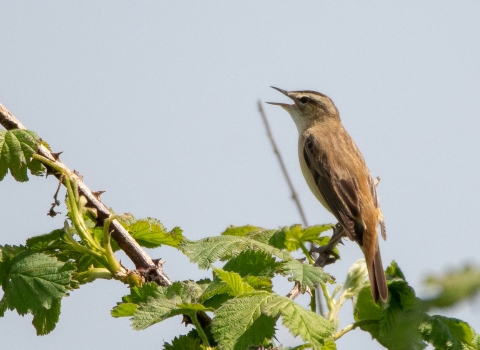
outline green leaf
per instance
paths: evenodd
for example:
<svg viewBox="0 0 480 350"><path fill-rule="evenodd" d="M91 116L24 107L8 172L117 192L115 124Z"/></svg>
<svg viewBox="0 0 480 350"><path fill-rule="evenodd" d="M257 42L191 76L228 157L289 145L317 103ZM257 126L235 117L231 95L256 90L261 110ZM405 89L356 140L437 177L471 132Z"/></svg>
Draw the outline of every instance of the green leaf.
<svg viewBox="0 0 480 350"><path fill-rule="evenodd" d="M245 225L247 226L234 227L236 226L229 226L225 231L220 234L223 235L241 236L245 236L249 233L253 231L264 230L261 228L249 225Z"/></svg>
<svg viewBox="0 0 480 350"><path fill-rule="evenodd" d="M266 314L274 318L280 316L282 317L282 324L287 327L294 336L301 336L304 341L310 342L314 349L320 349L325 342L325 340L330 340L335 328L333 324L321 316L302 307L289 298L288 298L277 295L262 306L262 311Z"/></svg>
<svg viewBox="0 0 480 350"><path fill-rule="evenodd" d="M136 304L147 301L151 298L156 298L164 295L166 292L164 291L165 287L159 287L156 283L152 282L148 282L140 286L134 286L130 288L130 295L125 296L121 299L125 302L135 303Z"/></svg>
<svg viewBox="0 0 480 350"><path fill-rule="evenodd" d="M206 349L202 346L201 347L201 342L199 338L193 338L185 335L181 335L181 336L177 338L177 337L174 338L171 344L169 343L164 343L164 349L167 350L202 350Z"/></svg>
<svg viewBox="0 0 480 350"><path fill-rule="evenodd" d="M420 325L420 330L425 340L432 344L437 349L453 350L476 349L478 348L474 342L475 333L469 325L461 320L436 315L429 317L429 319Z"/></svg>
<svg viewBox="0 0 480 350"><path fill-rule="evenodd" d="M272 283L270 278L251 276L246 276L241 279L246 283L247 283L252 287L257 290L262 290L271 291Z"/></svg>
<svg viewBox="0 0 480 350"><path fill-rule="evenodd" d="M224 266L223 269L227 271L237 272L242 277L250 275L256 276L273 278L275 271L279 265L272 256L262 251L247 250L242 252L228 261Z"/></svg>
<svg viewBox="0 0 480 350"><path fill-rule="evenodd" d="M112 316L117 317L133 316L139 304L148 302L153 299L164 299L170 301L175 304L195 302L197 301L203 292L203 287L191 281L179 282L178 281L167 287L162 287L152 282L145 283L141 286L135 286L130 288L130 294L123 297L122 299L122 303L117 303L117 306L113 308L111 312Z"/></svg>
<svg viewBox="0 0 480 350"><path fill-rule="evenodd" d="M7 309L7 301L4 295L3 297L0 301L0 317L4 317L5 312Z"/></svg>
<svg viewBox="0 0 480 350"><path fill-rule="evenodd" d="M266 340L272 338L274 334L275 318L262 314L261 310L263 306L274 298L274 295L264 292L254 292L226 301L215 313L215 317L212 322L212 330L214 337L218 342L219 349L245 350L250 346L261 345Z"/></svg>
<svg viewBox="0 0 480 350"><path fill-rule="evenodd" d="M326 282L332 279L331 275L323 271L322 267L317 267L307 264L305 264L297 260L290 260L283 264L281 268L282 272L287 275L293 275L288 281L297 281L301 284L302 292L304 292L307 285L310 289L314 289L316 284L320 282Z"/></svg>
<svg viewBox="0 0 480 350"><path fill-rule="evenodd" d="M403 280L397 277L389 281L389 298L386 304L382 305L376 305L372 299L369 286L363 288L360 292L358 296L354 311L355 321L366 320L378 320L377 324L364 325L359 328L368 332L381 344L389 349L422 349L426 346L419 328L421 323L425 321L428 317L422 308L420 300L416 298L414 290ZM390 271L400 271L393 261Z"/></svg>
<svg viewBox="0 0 480 350"><path fill-rule="evenodd" d="M35 313L33 318L32 323L35 328L38 335L45 335L51 332L55 327L59 319L61 303L60 299L55 299L50 309L46 309L42 308Z"/></svg>
<svg viewBox="0 0 480 350"><path fill-rule="evenodd" d="M232 299L232 298L229 294L225 293L221 294L216 294L210 297L201 303L206 307L207 307L211 308L215 310L222 306L226 301Z"/></svg>
<svg viewBox="0 0 480 350"><path fill-rule="evenodd" d="M35 133L27 130L15 129L16 130L6 131L0 130L0 180L1 182L9 170L11 174L17 181L21 182L28 181L27 168L34 175L39 176L43 174L44 168L42 164L39 161L32 158L33 154L37 151L38 146L41 141Z"/></svg>
<svg viewBox="0 0 480 350"><path fill-rule="evenodd" d="M23 315L29 312L35 313L41 309L50 309L56 301L66 295L68 290L71 289L73 268L72 264L59 262L58 260L45 254L28 251L23 251L16 255L9 261L3 283L3 289L10 309L16 309L19 314Z"/></svg>
<svg viewBox="0 0 480 350"><path fill-rule="evenodd" d="M133 303L119 303L118 305L111 310L111 315L116 318L121 317L130 317L134 315L138 308L138 305Z"/></svg>
<svg viewBox="0 0 480 350"><path fill-rule="evenodd" d="M188 303L176 304L170 300L164 299L154 299L145 304L141 304L135 313L132 319L133 328L137 330L142 330L154 324L162 321L168 318L179 315L188 315L192 316L201 311L205 312L214 310L207 308L201 304L192 304Z"/></svg>
<svg viewBox="0 0 480 350"><path fill-rule="evenodd" d="M332 229L334 225L321 225L310 227L303 229L301 225L293 225L288 228L285 228L285 245L288 251L295 251L299 249L307 243L320 243L320 234L325 231Z"/></svg>
<svg viewBox="0 0 480 350"><path fill-rule="evenodd" d="M237 296L254 290L249 284L243 281L241 276L234 272L228 272L221 269L215 268L214 270L217 275L221 281L225 283L225 291L232 296Z"/></svg>
<svg viewBox="0 0 480 350"><path fill-rule="evenodd" d="M282 228L282 229L275 231L270 237L268 241L268 244L279 249L286 249L286 232L287 228Z"/></svg>
<svg viewBox="0 0 480 350"><path fill-rule="evenodd" d="M427 286L434 290L438 290L439 291L435 297L425 301L431 307L449 307L461 301L474 297L480 290L480 270L478 267L466 266L464 268L449 272L442 276L430 276L425 282Z"/></svg>
<svg viewBox="0 0 480 350"><path fill-rule="evenodd" d="M175 303L169 300L165 299L155 299L148 303L141 305L138 309L134 315L132 319L132 324L134 329L139 330L144 329L154 324L162 321L168 318L181 314L181 310L177 307Z"/></svg>
<svg viewBox="0 0 480 350"><path fill-rule="evenodd" d="M330 224L320 225L308 227L303 229L302 226L297 224L289 227L284 227L277 231L270 237L269 244L280 249L286 249L289 251L295 251L302 248L308 243L315 243L320 245L324 245L328 243L329 239L328 237L321 237L320 234L331 229L335 226Z"/></svg>
<svg viewBox="0 0 480 350"><path fill-rule="evenodd" d="M147 303L155 299L165 300L173 304L173 305L185 303L196 303L203 291L203 286L191 281L187 281L183 282L175 282L170 286L166 287L162 287L152 282L145 283L141 286L130 287L130 294L123 297L122 302L117 304L112 310L111 313L113 317L120 317L133 316L138 309L138 305Z"/></svg>
<svg viewBox="0 0 480 350"><path fill-rule="evenodd" d="M405 281L406 281L406 279L402 271L398 265L395 261L392 261L392 262L387 268L385 272L387 276L389 276L393 278L399 278Z"/></svg>
<svg viewBox="0 0 480 350"><path fill-rule="evenodd" d="M174 247L178 247L183 242L184 238L182 234L182 230L176 226L171 232L167 232L163 226L158 220L151 218L147 218L134 222L127 226L127 229L135 240L142 246L149 248L155 248L165 244Z"/></svg>
<svg viewBox="0 0 480 350"><path fill-rule="evenodd" d="M26 249L25 248L24 246L14 246L6 245L4 246L0 246L0 284L1 286L5 280L6 282L6 278L8 271L10 262L13 257Z"/></svg>
<svg viewBox="0 0 480 350"><path fill-rule="evenodd" d="M47 234L36 236L29 238L26 242L26 246L29 248L38 250L47 248L55 244L64 243L63 238L64 233L64 229L56 229Z"/></svg>
<svg viewBox="0 0 480 350"><path fill-rule="evenodd" d="M276 256L285 261L293 259L291 255L271 246L246 237L231 236L212 237L206 238L198 241L190 242L184 242L180 247L184 254L188 256L191 262L198 264L201 269L206 269L210 267L212 263L219 259L229 258L237 256L242 252L248 250L258 250Z"/></svg>

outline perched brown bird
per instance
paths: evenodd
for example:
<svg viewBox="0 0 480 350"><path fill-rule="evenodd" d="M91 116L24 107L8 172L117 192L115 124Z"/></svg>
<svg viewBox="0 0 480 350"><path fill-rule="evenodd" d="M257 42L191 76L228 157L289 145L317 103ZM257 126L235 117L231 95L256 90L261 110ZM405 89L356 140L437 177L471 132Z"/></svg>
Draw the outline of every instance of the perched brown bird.
<svg viewBox="0 0 480 350"><path fill-rule="evenodd" d="M365 256L373 299L378 303L379 297L386 302L388 295L388 290L379 249L377 229L380 222L382 238L386 239L384 222L376 191L376 182L371 176L363 156L343 126L337 109L332 100L326 95L312 91L287 91L273 87L293 100L294 104L276 103L269 103L281 106L290 114L296 125L299 133L298 150L301 169L310 189L323 206L336 217L349 238L359 244Z"/></svg>

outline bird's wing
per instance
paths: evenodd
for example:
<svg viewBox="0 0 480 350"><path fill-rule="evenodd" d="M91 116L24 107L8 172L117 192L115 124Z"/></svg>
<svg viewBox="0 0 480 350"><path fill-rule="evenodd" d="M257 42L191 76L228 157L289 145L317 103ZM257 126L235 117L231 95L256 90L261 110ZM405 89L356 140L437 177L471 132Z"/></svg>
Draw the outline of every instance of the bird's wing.
<svg viewBox="0 0 480 350"><path fill-rule="evenodd" d="M362 237L356 237L355 232L355 218L360 216L359 198L357 194L359 189L357 181L355 177L350 176L345 172L341 174L336 173L336 169L332 165L332 159L328 159L328 155L323 151L313 135L311 135L305 138L303 150L304 159L310 171L321 194L330 210L347 232L347 235L362 244Z"/></svg>

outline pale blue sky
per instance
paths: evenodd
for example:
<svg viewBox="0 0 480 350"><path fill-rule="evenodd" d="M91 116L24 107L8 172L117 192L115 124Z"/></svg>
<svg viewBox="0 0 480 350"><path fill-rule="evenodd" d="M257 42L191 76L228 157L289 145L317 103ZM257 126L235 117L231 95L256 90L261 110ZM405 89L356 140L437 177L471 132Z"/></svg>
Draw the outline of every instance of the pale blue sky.
<svg viewBox="0 0 480 350"><path fill-rule="evenodd" d="M324 92L335 101L346 127L362 151L373 175L382 177L378 190L387 226L388 241L380 243L385 266L395 259L410 282L422 296L424 276L466 263L479 263L478 219L480 215L478 176L480 169L480 3L472 1L457 2L351 3L303 1L190 2L60 1L2 1L0 28L0 100L16 117L50 143L54 151L64 151L61 160L84 175L85 183L95 190L107 190L102 199L117 212L129 211L138 217L154 216L168 227L181 226L188 238L196 239L220 233L228 225L252 224L272 228L300 222L256 109L256 101L286 101L285 97L268 87L272 85L288 90L309 89ZM109 311L128 289L115 281L103 281L83 287L64 300L58 328L48 336L37 338L29 317L22 318L10 311L0 322L0 333L3 347L50 349L64 349L66 342L75 339L69 349L102 348L160 348L161 342L186 331L178 317L140 332L132 331L127 320L110 318ZM63 216L52 219L46 216L56 184L53 178L38 178L24 185L8 179L0 184L0 244L21 244L31 235L40 234L62 226ZM298 166L295 125L281 108L265 105L266 112L311 224L334 221L308 190ZM167 259L165 270L173 280L207 276L170 247L148 251L152 257ZM342 260L327 269L341 281L354 261L362 256L358 247L350 241L341 248ZM366 333L354 330L337 343L340 349L381 349ZM479 303L474 302L450 311L449 315L464 319L480 331ZM342 316L343 326L351 322L350 307ZM286 333L278 335L285 345L294 344ZM276 280L280 292L288 291L289 285Z"/></svg>

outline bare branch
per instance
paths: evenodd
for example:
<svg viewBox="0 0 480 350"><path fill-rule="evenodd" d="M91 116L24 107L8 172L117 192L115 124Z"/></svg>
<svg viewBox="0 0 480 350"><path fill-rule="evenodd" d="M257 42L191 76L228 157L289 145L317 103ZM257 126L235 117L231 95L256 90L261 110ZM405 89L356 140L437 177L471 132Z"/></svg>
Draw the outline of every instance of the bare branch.
<svg viewBox="0 0 480 350"><path fill-rule="evenodd" d="M121 248L134 263L138 272L148 281L154 281L161 285L169 285L173 283L164 273L162 267L162 263L155 263L151 258L140 246L123 227L118 221L114 220L109 227L112 232L112 236ZM101 226L111 215L107 207L101 202L96 193L92 191L84 184L82 179L77 172L71 170L60 161L57 154L54 154L41 144L37 153L47 158L63 169L77 183L79 192L87 199L87 206L96 209L98 216L98 222ZM0 124L8 130L17 129L27 129L0 103ZM55 171L53 173L58 179L60 175Z"/></svg>

